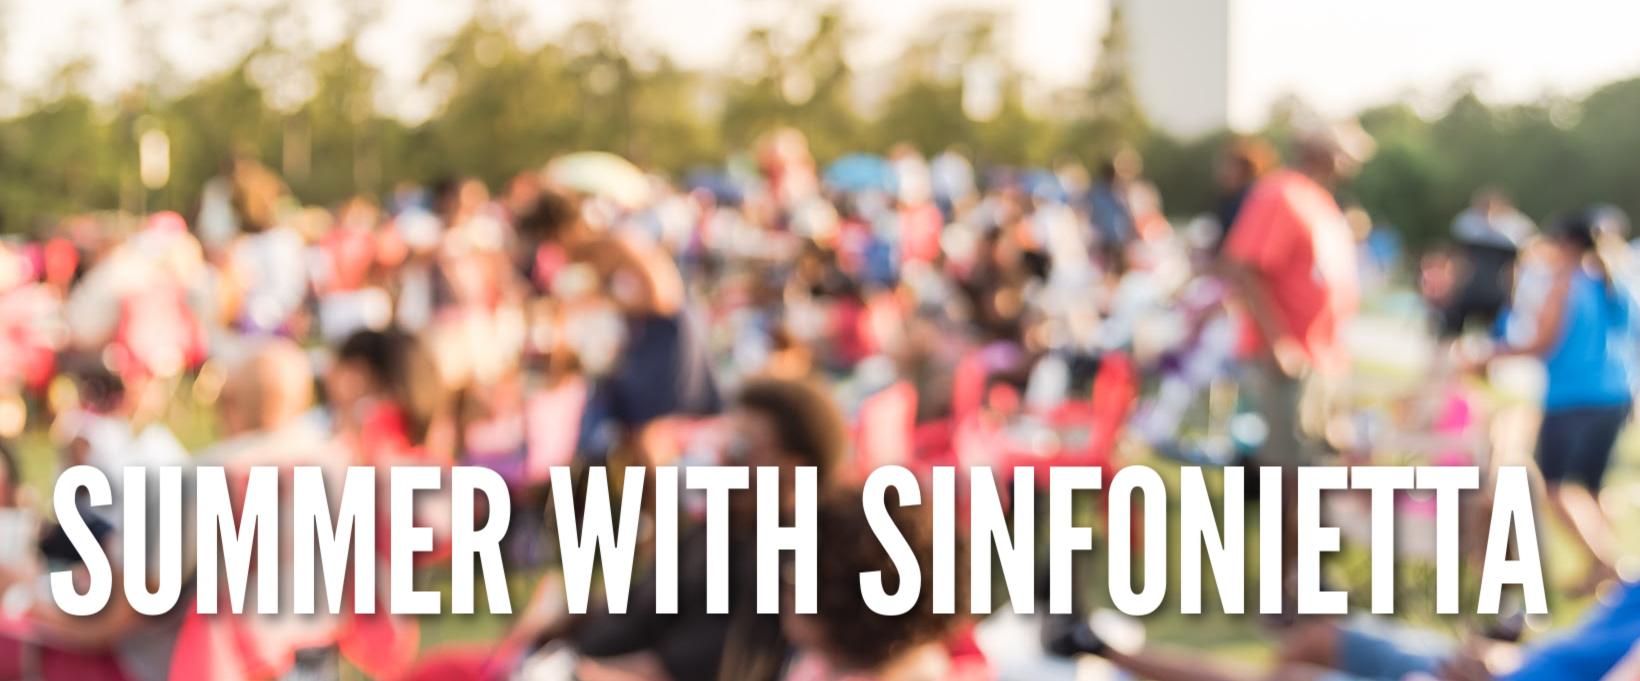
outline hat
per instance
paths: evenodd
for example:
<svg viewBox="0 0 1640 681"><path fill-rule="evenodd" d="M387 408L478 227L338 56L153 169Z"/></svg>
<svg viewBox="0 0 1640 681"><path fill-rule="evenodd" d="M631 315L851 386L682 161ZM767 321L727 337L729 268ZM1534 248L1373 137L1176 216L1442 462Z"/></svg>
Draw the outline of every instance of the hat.
<svg viewBox="0 0 1640 681"><path fill-rule="evenodd" d="M1301 144L1328 151L1338 154L1357 164L1365 163L1375 153L1377 144L1353 118L1335 121L1315 120L1299 126L1297 138Z"/></svg>

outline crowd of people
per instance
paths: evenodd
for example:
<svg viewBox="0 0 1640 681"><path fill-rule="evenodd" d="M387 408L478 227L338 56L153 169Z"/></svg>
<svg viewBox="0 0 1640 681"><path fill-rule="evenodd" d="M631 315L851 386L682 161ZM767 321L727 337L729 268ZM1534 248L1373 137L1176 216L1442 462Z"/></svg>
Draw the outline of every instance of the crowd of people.
<svg viewBox="0 0 1640 681"><path fill-rule="evenodd" d="M1217 168L1222 202L1211 214L1175 225L1131 149L1116 153L1092 172L1070 161L1048 169L977 168L955 147L927 159L909 145L818 166L798 130L768 133L749 162L693 173L674 184L607 153L570 153L497 187L461 177L322 207L304 206L265 165L237 158L206 186L192 220L173 212L74 216L25 239L0 239L0 592L0 678L177 679L337 678L344 663L372 678L533 678L634 679L1010 679L976 616L935 614L927 599L902 617L874 615L859 597L855 574L894 566L871 540L856 485L875 466L995 466L1004 481L1016 466L1118 465L1151 452L1191 463L1295 466L1330 461L1372 463L1386 440L1352 410L1350 329L1363 295L1394 270L1369 243L1371 217L1334 196L1373 148L1360 128L1338 123L1299 134L1286 161L1263 139L1234 140ZM172 615L144 616L118 603L90 619L55 612L40 575L79 561L61 531L35 517L49 493L24 484L17 443L56 453L35 467L97 466L111 475L130 465L479 465L497 470L514 491L506 560L544 575L502 640L478 649L422 645L415 619L354 613L328 618L197 615L189 595ZM1424 258L1417 280L1440 339L1435 372L1460 377L1510 355L1540 356L1548 374L1537 460L1552 506L1585 550L1588 570L1577 591L1609 597L1587 626L1534 650L1510 679L1601 678L1640 640L1640 599L1620 579L1619 549L1597 495L1631 404L1635 342L1619 215L1595 207L1555 219L1544 233L1490 189L1455 221L1452 247ZM735 498L729 615L707 615L705 528L686 528L679 540L679 615L656 615L654 575L637 574L627 614L569 615L554 575L554 531L547 471L556 466L684 466L719 463L815 469L822 485L818 614L755 614L750 495ZM1399 679L1414 673L1464 681L1505 673L1474 646L1428 654L1353 622L1277 617L1278 678ZM1235 678L1193 654L1112 645L1091 627L1045 619L1041 655L1095 654L1143 679ZM1427 458L1436 464L1486 461L1490 448L1461 441L1488 427L1455 377L1450 398L1393 427L1448 434ZM437 539L419 578L436 581L450 499L433 496L418 511ZM932 552L928 518L907 507L896 520L915 553ZM123 518L91 507L97 537L112 544ZM701 504L685 496L682 516L697 519Z"/></svg>

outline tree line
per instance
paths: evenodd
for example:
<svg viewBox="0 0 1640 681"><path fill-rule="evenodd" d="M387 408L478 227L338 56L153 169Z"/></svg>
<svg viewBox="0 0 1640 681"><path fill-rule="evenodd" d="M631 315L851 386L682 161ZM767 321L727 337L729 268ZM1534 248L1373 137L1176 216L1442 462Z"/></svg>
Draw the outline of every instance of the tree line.
<svg viewBox="0 0 1640 681"><path fill-rule="evenodd" d="M425 183L452 176L476 176L495 186L561 152L585 149L612 150L673 177L745 157L760 133L783 125L802 129L821 164L852 151L878 152L903 142L930 154L958 145L981 165L1040 166L1071 160L1092 167L1121 146L1139 149L1171 215L1185 217L1214 206L1214 159L1231 133L1179 140L1147 125L1126 71L1126 30L1114 9L1097 61L1083 85L1027 105L1027 76L998 57L1004 15L970 10L946 12L905 47L882 94L868 111L859 106L859 78L846 60L851 19L837 8L819 10L808 37L794 41L762 27L747 32L729 74L684 69L661 54L629 43L613 18L586 20L539 46L524 47L509 29L516 18L484 2L474 17L451 35L423 73L423 84L444 95L430 117L412 124L383 112L375 100L381 75L356 49L370 16L360 13L339 43L307 53L294 53L273 35L278 17L266 17L267 35L227 70L184 86L159 81L133 88L109 104L86 95L84 63L71 64L55 76L53 91L25 102L20 114L0 120L0 231L33 232L66 215L93 210L193 210L203 183L236 154L254 156L281 170L298 198L325 206L359 193L381 196L403 183ZM1363 111L1359 118L1381 147L1345 194L1416 247L1437 243L1476 187L1501 187L1535 218L1589 202L1609 202L1640 215L1632 159L1640 157L1640 79L1610 84L1584 97L1495 106L1476 96L1471 82L1460 82L1443 113L1426 117L1401 102ZM139 169L139 139L153 129L169 139L169 173L162 187L144 187ZM1279 142L1287 137L1301 102L1278 102L1263 133ZM964 99L976 62L990 66L984 111Z"/></svg>

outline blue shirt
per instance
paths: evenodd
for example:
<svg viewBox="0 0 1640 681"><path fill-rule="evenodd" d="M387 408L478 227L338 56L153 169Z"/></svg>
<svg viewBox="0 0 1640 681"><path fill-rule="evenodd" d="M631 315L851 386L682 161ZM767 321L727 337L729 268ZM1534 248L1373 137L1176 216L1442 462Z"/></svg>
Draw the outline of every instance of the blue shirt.
<svg viewBox="0 0 1640 681"><path fill-rule="evenodd" d="M1561 337L1545 361L1547 380L1544 407L1549 410L1583 407L1615 406L1630 403L1636 344L1634 303L1627 294L1580 270L1572 276L1563 314Z"/></svg>
<svg viewBox="0 0 1640 681"><path fill-rule="evenodd" d="M1616 603L1598 608L1568 635L1528 648L1523 665L1513 673L1502 677L1504 681L1553 681L1571 679L1599 679L1609 673L1640 640L1640 583L1626 583Z"/></svg>
<svg viewBox="0 0 1640 681"><path fill-rule="evenodd" d="M1101 244L1108 247L1126 244L1135 238L1137 231L1130 208L1124 198L1109 183L1101 182L1090 191L1086 199L1089 218Z"/></svg>

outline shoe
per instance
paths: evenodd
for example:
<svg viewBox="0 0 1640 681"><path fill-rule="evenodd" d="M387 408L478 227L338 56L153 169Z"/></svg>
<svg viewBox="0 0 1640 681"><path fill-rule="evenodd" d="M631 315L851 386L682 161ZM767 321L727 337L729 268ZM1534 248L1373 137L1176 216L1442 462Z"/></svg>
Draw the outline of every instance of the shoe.
<svg viewBox="0 0 1640 681"><path fill-rule="evenodd" d="M1073 615L1051 615L1044 618L1042 637L1044 650L1053 656L1067 658L1083 655L1103 656L1110 648L1095 632L1087 619Z"/></svg>

